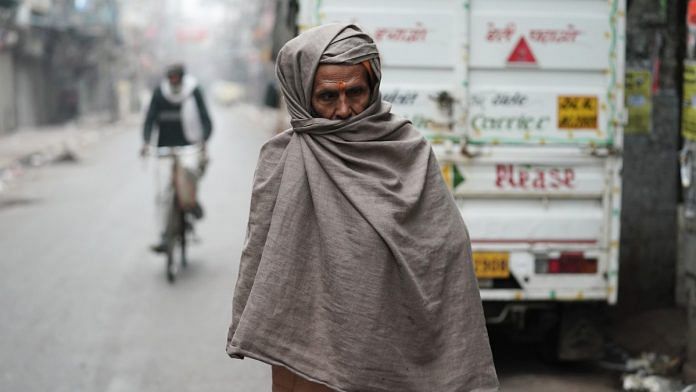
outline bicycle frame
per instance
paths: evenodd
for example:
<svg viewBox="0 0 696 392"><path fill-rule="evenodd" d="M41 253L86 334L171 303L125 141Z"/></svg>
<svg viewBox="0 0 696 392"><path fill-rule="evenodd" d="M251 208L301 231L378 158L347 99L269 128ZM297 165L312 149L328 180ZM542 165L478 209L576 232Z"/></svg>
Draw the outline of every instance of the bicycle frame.
<svg viewBox="0 0 696 392"><path fill-rule="evenodd" d="M184 168L180 161L182 156L196 156L197 158L203 154L203 149L199 146L183 146L179 147L157 147L157 157L161 159L172 158L171 183L174 193L174 199L179 209L184 211L188 211L195 207L197 193L196 180L192 174Z"/></svg>
<svg viewBox="0 0 696 392"><path fill-rule="evenodd" d="M193 157L194 153L198 159L203 150L200 146L183 146L181 147L159 147L156 151L156 156L161 159L172 159L171 179L170 179L173 192L171 205L167 206L168 214L167 225L165 231L167 247L166 255L167 259L167 278L172 284L175 280L180 266L185 267L187 263L186 253L187 233L192 228L186 213L196 205L196 177L181 164L181 156Z"/></svg>

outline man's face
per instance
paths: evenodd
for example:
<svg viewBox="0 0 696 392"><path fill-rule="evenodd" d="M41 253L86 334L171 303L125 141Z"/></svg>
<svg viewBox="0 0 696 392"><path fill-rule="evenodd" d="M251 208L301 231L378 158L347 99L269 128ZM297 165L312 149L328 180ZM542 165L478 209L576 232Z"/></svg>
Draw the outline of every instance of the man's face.
<svg viewBox="0 0 696 392"><path fill-rule="evenodd" d="M168 77L169 82L172 88L176 90L177 89L181 86L182 79L180 75L178 74L169 74Z"/></svg>
<svg viewBox="0 0 696 392"><path fill-rule="evenodd" d="M345 120L364 111L370 103L370 90L367 71L361 64L351 65L344 65L324 64L319 66L315 75L311 101L312 107L318 116L323 118L335 120Z"/></svg>

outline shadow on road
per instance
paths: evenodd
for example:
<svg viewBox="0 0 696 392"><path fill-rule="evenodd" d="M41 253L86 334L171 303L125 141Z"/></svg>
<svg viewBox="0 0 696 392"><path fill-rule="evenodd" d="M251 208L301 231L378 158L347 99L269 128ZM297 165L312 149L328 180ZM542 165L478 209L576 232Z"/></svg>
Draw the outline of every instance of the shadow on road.
<svg viewBox="0 0 696 392"><path fill-rule="evenodd" d="M566 392L595 391L615 391L620 390L620 374L600 368L592 362L554 362L544 355L546 348L544 342L521 342L511 340L502 333L492 330L490 335L491 344L502 391L524 391L553 392L562 391Z"/></svg>

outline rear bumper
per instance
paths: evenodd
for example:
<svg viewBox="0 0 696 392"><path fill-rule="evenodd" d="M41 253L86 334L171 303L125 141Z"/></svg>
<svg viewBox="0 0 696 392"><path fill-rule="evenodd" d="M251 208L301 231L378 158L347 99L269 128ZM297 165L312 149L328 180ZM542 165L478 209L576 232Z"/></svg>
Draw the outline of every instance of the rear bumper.
<svg viewBox="0 0 696 392"><path fill-rule="evenodd" d="M556 301L560 302L583 301L603 301L609 303L612 297L609 288L601 289L596 288L590 289L564 288L560 288L518 289L481 289L480 293L483 301L509 301L514 302L537 301Z"/></svg>

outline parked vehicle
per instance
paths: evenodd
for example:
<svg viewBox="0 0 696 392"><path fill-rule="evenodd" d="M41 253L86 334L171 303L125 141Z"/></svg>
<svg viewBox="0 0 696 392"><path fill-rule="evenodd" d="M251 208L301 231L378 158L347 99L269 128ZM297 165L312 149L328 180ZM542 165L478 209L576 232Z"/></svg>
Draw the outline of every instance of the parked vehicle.
<svg viewBox="0 0 696 392"><path fill-rule="evenodd" d="M382 54L383 71L382 98L393 103L393 111L409 117L431 142L469 229L474 253L474 262L489 324L507 323L526 333L558 331L558 357L569 360L596 357L603 348L595 309L617 301L623 121L625 6L624 0L391 0L379 1L301 0L299 21L300 32L316 25L336 21L356 23L374 37Z"/></svg>

